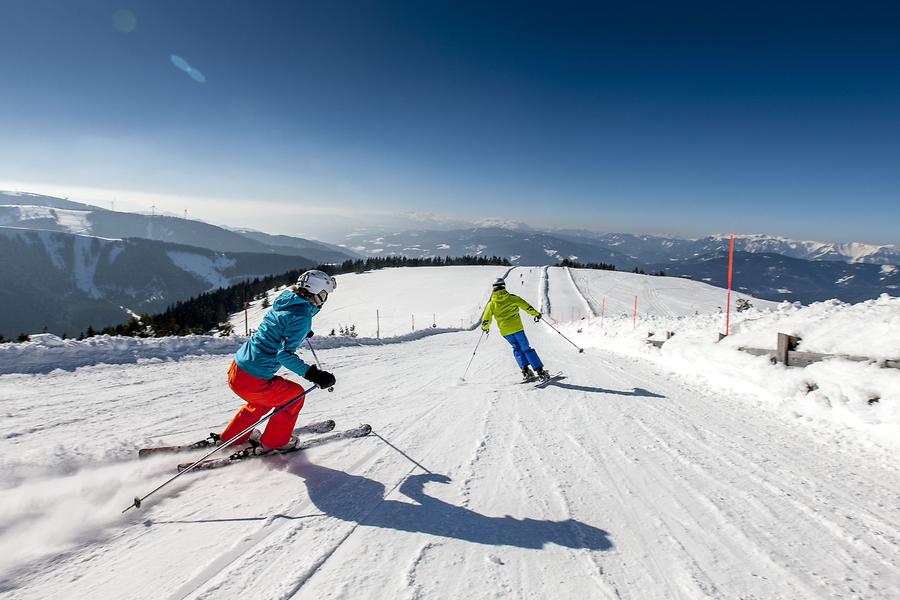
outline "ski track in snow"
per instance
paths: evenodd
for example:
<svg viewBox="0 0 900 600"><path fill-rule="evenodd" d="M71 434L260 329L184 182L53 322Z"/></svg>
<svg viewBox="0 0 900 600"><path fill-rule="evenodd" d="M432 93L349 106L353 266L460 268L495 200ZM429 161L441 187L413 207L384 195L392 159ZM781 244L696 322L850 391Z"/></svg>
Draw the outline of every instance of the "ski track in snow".
<svg viewBox="0 0 900 600"><path fill-rule="evenodd" d="M144 509L118 514L136 493L146 492L168 477L182 457L131 458L142 444L195 440L221 428L240 404L224 384L230 356L187 357L168 362L87 366L68 372L0 376L0 403L6 416L0 434L0 596L26 600L50 597L205 599L454 598L892 598L900 596L900 519L898 467L862 446L839 444L754 404L663 373L649 361L587 349L581 356L550 329L525 319L526 332L551 371L563 368L568 378L541 389L522 384L507 342L494 334L482 343L465 383L457 381L472 351L475 332L453 332L391 345L321 348L320 359L339 376L336 391L309 394L300 422L334 417L340 429L370 421L374 433L365 438L185 476L146 502ZM559 269L518 268L509 272L508 287L531 301L544 294L562 321L576 307L600 313L586 279ZM674 302L647 277L647 310L660 314L685 313L692 307ZM590 285L607 293L622 284L602 271ZM623 288L606 310L632 294Z"/></svg>

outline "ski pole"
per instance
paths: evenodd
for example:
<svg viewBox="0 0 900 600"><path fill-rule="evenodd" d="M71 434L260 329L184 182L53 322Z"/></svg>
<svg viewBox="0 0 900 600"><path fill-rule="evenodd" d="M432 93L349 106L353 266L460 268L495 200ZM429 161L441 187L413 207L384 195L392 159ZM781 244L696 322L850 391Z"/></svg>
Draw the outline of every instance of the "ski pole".
<svg viewBox="0 0 900 600"><path fill-rule="evenodd" d="M301 399L320 386L314 385L286 403L277 408L235 436L230 440L212 450L186 468L170 478L143 496L136 496L133 503L124 509L122 514L133 508L139 509L143 501L182 475L190 471L213 454L233 444L235 440L239 439L247 433L252 431L257 426L264 422Z"/></svg>
<svg viewBox="0 0 900 600"><path fill-rule="evenodd" d="M484 337L486 332L482 329L482 333L478 340L478 341L467 366L463 376L461 378L462 381L465 381L465 377L471 365L480 343Z"/></svg>
<svg viewBox="0 0 900 600"><path fill-rule="evenodd" d="M315 361L318 368L321 369L321 364L311 343L309 339L312 335L312 331L306 338L306 342L313 355ZM328 392L334 392L334 387L332 386L328 388Z"/></svg>
<svg viewBox="0 0 900 600"><path fill-rule="evenodd" d="M583 348L578 347L578 346L547 321L543 319L540 320L548 325L552 329L562 337L576 348L577 348L580 354L584 352Z"/></svg>

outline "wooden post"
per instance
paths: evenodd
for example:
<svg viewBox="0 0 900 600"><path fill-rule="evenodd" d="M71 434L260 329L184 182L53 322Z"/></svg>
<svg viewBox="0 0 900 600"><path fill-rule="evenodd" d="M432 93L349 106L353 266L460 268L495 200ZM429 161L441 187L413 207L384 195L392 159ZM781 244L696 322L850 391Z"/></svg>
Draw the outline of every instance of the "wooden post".
<svg viewBox="0 0 900 600"><path fill-rule="evenodd" d="M637 306L638 302L638 297L639 296L635 295L634 300L634 321L633 328L636 328Z"/></svg>
<svg viewBox="0 0 900 600"><path fill-rule="evenodd" d="M602 301L601 316L601 328L602 330L605 313L605 296Z"/></svg>
<svg viewBox="0 0 900 600"><path fill-rule="evenodd" d="M795 351L801 338L778 332L776 357L777 361L788 367L790 363L789 356L790 351Z"/></svg>
<svg viewBox="0 0 900 600"><path fill-rule="evenodd" d="M411 315L411 331L414 332L415 330L415 324L414 315L415 314Z"/></svg>
<svg viewBox="0 0 900 600"><path fill-rule="evenodd" d="M380 314L378 309L376 309L376 338L380 340Z"/></svg>

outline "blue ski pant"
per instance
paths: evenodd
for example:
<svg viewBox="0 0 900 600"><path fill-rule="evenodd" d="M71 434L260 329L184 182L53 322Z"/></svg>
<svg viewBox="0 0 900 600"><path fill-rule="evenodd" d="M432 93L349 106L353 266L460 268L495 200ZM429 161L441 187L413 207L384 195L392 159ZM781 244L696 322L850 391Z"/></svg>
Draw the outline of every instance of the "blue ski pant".
<svg viewBox="0 0 900 600"><path fill-rule="evenodd" d="M519 331L503 337L511 344L516 361L521 369L530 364L535 370L543 368L543 364L537 353L530 345L524 331Z"/></svg>

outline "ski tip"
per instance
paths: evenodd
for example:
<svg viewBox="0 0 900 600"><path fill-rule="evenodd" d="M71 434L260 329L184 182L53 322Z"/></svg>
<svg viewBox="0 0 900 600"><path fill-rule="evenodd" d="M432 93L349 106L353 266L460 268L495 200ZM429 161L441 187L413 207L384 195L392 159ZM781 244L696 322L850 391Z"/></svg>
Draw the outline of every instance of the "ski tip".
<svg viewBox="0 0 900 600"><path fill-rule="evenodd" d="M372 432L372 428L370 424L364 424L359 427L361 433L360 437L365 436L371 433Z"/></svg>

